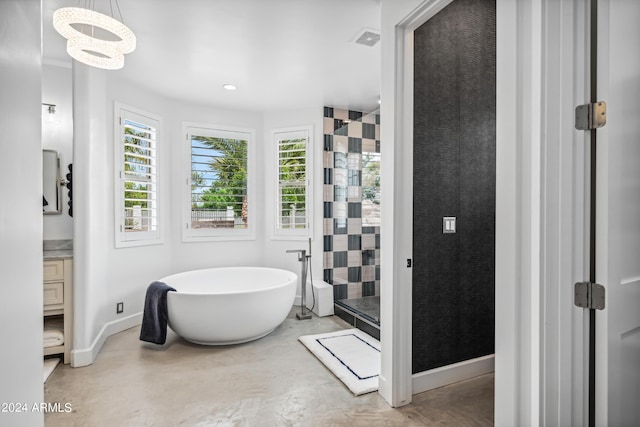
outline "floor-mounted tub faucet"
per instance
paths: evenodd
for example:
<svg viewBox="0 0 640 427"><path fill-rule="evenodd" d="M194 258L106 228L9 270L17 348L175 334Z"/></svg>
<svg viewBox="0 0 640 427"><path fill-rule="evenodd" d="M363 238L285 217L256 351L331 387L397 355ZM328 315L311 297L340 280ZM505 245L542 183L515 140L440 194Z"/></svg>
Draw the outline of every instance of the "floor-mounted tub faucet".
<svg viewBox="0 0 640 427"><path fill-rule="evenodd" d="M298 250L287 250L286 253L298 253L298 259L301 263L301 312L296 314L297 319L300 320L310 319L312 314L307 313L306 304L306 280L309 258L312 256L306 254L306 250L300 249Z"/></svg>

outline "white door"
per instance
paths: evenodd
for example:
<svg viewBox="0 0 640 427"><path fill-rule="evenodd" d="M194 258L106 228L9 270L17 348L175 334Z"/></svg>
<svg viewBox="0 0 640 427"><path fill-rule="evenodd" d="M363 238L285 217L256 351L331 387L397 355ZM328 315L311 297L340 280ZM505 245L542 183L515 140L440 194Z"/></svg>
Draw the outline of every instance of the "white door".
<svg viewBox="0 0 640 427"><path fill-rule="evenodd" d="M596 312L596 426L640 426L640 0L600 0L598 7L598 99L607 102L607 125L597 132L596 239L596 281L606 287L606 309Z"/></svg>

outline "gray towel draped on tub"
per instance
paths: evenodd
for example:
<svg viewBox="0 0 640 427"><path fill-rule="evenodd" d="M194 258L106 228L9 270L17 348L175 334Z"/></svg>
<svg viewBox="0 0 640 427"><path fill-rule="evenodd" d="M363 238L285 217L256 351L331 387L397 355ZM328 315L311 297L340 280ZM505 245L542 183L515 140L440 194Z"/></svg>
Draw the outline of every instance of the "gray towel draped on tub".
<svg viewBox="0 0 640 427"><path fill-rule="evenodd" d="M146 293L144 309L140 335L140 340L163 345L166 341L168 315L167 298L167 292L176 290L163 282L155 281L148 286Z"/></svg>

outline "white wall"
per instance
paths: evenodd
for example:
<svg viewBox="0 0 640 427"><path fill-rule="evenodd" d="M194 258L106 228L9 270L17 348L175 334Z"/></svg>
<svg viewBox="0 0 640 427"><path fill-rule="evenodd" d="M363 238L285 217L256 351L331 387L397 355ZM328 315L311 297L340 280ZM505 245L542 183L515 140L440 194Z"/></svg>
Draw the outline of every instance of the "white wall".
<svg viewBox="0 0 640 427"><path fill-rule="evenodd" d="M44 418L42 413L31 411L33 404L43 402L42 366L42 240L41 103L41 13L40 0L8 0L0 2L0 92L0 169L3 173L4 182L0 189L0 241L2 245L0 262L2 297L0 301L0 338L4 348L0 355L0 403L27 403L27 412L0 413L0 424L16 426L42 426Z"/></svg>
<svg viewBox="0 0 640 427"><path fill-rule="evenodd" d="M108 250L109 228L106 218L109 202L108 185L113 175L107 172L105 162L108 155L105 119L106 97L104 86L105 74L101 71L90 72L87 66L74 64L73 73L74 85L73 89L74 129L74 282L74 344L71 357L71 365L76 366L83 365L82 356L99 346L94 344L97 334L107 321L106 306L108 299L109 283L106 276L111 267L106 263L106 251Z"/></svg>
<svg viewBox="0 0 640 427"><path fill-rule="evenodd" d="M265 237L259 222L264 204L264 196L259 185L264 174L262 129L262 115L254 112L243 112L198 105L191 105L175 101L166 100L162 105L166 107L162 115L165 122L165 131L171 140L170 220L168 224L168 241L171 247L172 269L176 272L209 267L263 265L262 243ZM191 122L230 126L255 130L255 166L256 188L249 208L250 226L256 227L256 240L208 242L182 242L181 231L184 226L182 219L182 194L187 176L183 167L185 135L182 135L182 122ZM121 97L127 96L123 91Z"/></svg>
<svg viewBox="0 0 640 427"><path fill-rule="evenodd" d="M287 249L307 248L307 240L273 240L272 225L275 203L273 179L275 155L270 133L272 129L304 125L314 125L314 201L313 272L315 278L322 278L322 105L312 109L266 113L241 112L190 104L157 96L118 78L117 74L94 69L75 63L74 68L74 105L76 117L74 155L76 159L74 182L75 234L75 327L74 358L76 366L92 363L107 335L130 325L142 311L146 287L152 281L172 273L199 268L239 265L254 265L284 268L299 274L300 264L294 254L284 254ZM256 130L256 192L252 211L256 224L256 240L246 241L206 242L183 242L181 234L182 220L182 193L186 176L183 167L183 144L182 125L184 121L251 128ZM162 129L159 154L161 189L160 211L163 230L163 244L116 249L114 241L113 101L162 117ZM116 302L124 302L124 313L116 315Z"/></svg>
<svg viewBox="0 0 640 427"><path fill-rule="evenodd" d="M301 266L296 254L287 254L285 250L296 249L302 249L309 250L307 237L290 238L274 237L274 231L276 204L276 173L275 168L276 154L272 131L278 129L313 125L313 174L312 178L313 196L313 224L311 268L314 280L322 280L323 276L323 165L323 105L316 108L303 109L288 111L270 112L264 113L264 133L263 137L264 151L263 163L264 167L264 178L260 182L260 191L264 192L264 217L261 226L265 234L263 248L265 266L280 268L292 271L300 276ZM296 304L299 304L301 292L298 285Z"/></svg>
<svg viewBox="0 0 640 427"><path fill-rule="evenodd" d="M54 122L49 121L50 116L43 106L42 129L42 143L43 149L50 149L58 151L60 158L60 172L63 179L68 172L67 165L73 162L73 127L72 94L72 71L70 67L51 63L44 63L42 74L42 102L56 105L56 112L53 116ZM62 215L44 215L43 232L45 240L67 240L73 238L73 219L68 214L68 190L63 186L62 193Z"/></svg>

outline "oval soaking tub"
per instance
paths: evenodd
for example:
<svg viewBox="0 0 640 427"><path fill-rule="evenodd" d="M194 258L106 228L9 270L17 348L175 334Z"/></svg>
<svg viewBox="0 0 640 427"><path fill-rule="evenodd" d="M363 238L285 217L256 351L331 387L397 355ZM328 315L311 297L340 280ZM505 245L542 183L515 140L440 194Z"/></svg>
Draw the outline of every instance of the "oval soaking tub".
<svg viewBox="0 0 640 427"><path fill-rule="evenodd" d="M224 345L242 343L263 337L275 329L287 316L293 305L297 283L297 275L289 271L279 269L258 267L227 267L189 271L168 276L160 280L177 290L167 294L168 324L173 331L190 342L206 345Z"/></svg>

